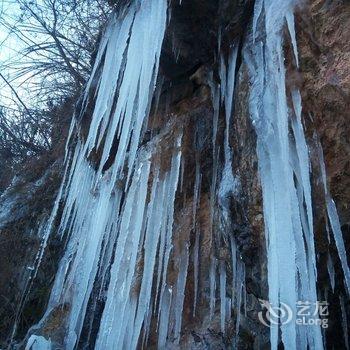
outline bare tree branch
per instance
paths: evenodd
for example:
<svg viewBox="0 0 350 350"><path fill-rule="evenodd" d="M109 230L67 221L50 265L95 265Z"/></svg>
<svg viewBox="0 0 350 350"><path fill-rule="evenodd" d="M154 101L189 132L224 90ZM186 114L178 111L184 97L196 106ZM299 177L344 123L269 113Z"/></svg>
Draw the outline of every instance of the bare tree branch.
<svg viewBox="0 0 350 350"><path fill-rule="evenodd" d="M0 71L0 76L9 87L12 91L16 97L17 99L24 108L28 114L28 115L32 115L31 114L29 110L26 105L20 97L16 91L12 86L9 81L5 78L3 74Z"/></svg>

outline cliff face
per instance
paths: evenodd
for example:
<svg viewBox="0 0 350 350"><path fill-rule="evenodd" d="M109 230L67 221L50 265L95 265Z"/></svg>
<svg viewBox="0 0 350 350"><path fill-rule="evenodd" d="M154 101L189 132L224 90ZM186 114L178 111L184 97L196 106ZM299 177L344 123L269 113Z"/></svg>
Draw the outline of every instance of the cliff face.
<svg viewBox="0 0 350 350"><path fill-rule="evenodd" d="M1 319L0 326L0 346L4 347L8 343L15 324L17 324L16 337L21 338L25 336L29 327L38 322L46 305L59 260L65 243L53 236L48 242L47 249L36 277L33 281L29 279L33 271L34 264L42 243L44 227L49 218L62 178L64 147L73 110L74 99L68 99L53 113L57 113L57 123L51 136L53 141L52 149L39 158L33 159L24 164L14 177L10 185L0 196L0 232L1 237L0 254L0 293L3 299L0 308Z"/></svg>
<svg viewBox="0 0 350 350"><path fill-rule="evenodd" d="M324 151L325 160L330 188L344 225L349 222L349 212L347 206L349 199L349 125L349 100L350 88L349 73L350 68L348 63L350 51L349 36L349 14L350 8L348 3L339 1L333 2L313 1L300 10L297 16L298 34L298 43L300 52L301 76L301 81L306 128L310 140L314 130L316 130Z"/></svg>
<svg viewBox="0 0 350 350"><path fill-rule="evenodd" d="M249 1L183 1L183 5L173 4L171 10L171 19L166 32L160 63L159 86L150 116L142 144L146 145L160 135L172 135L182 128L181 190L177 192L174 211L173 248L168 274L168 284L175 284L186 252L188 261L186 277L181 336L180 340L169 337L167 345L169 349L178 347L186 349L225 349L235 345L238 349L269 348L269 329L259 322L258 313L261 309L259 299L268 300L267 267L261 185L259 178L255 130L251 122L249 109L250 85L248 70L242 59L242 44L238 47L233 113L229 130L229 145L232 150L232 170L234 177L228 188L225 176L225 114L214 94L220 89L220 59L228 63L232 43L244 42L252 19L253 2ZM319 139L323 149L330 191L337 206L346 247L350 250L350 115L350 6L347 2L314 0L296 10L296 26L300 65L298 70L292 68L291 45L285 45L288 86L298 87L301 91L303 108L302 119L310 152L315 242L317 255L319 299L330 301L329 327L326 336L328 347L344 348L344 341L339 296L346 295L342 271L334 242L327 240L327 222L318 151ZM15 181L1 197L0 225L2 237L15 236L20 245L33 240L26 248L2 249L2 269L9 273L1 276L3 286L11 286L19 291L24 290L25 272L39 244L38 233L29 234L35 226L27 224L32 216L38 221L44 218L58 188L59 181L54 180L62 168L61 158L44 172L41 179L19 185ZM22 338L29 327L38 322L43 312L58 259L64 244L53 239L54 250L47 249L38 282L34 283L30 295L37 295L37 300L30 297L23 304L29 311L34 307L35 315L18 314L20 329L16 339ZM60 311L54 310L35 333L52 339L60 347L68 306L64 305ZM333 259L335 271L335 288L332 292L326 265L330 255ZM165 147L159 157L159 162L166 170L173 150ZM12 296L7 287L2 292L13 309L20 298L20 291ZM8 340L12 322L9 316L8 321L2 322L2 342ZM148 348L156 348L158 335L151 326L148 344ZM89 324L82 330L93 337L97 331ZM223 279L226 286L224 306L220 301ZM223 306L226 311L225 329L223 332L221 316ZM237 246L237 260L231 256L233 240ZM216 181L219 195L213 199L213 181ZM14 312L5 307L1 313L8 316ZM84 125L90 123L87 117L80 122ZM44 196L48 202L34 200ZM216 133L215 118L216 112L218 120ZM139 289L136 275L135 290ZM58 323L60 330L54 328Z"/></svg>
<svg viewBox="0 0 350 350"><path fill-rule="evenodd" d="M339 306L339 296L346 294L340 265L333 239L328 245L326 228L327 222L324 206L324 199L320 190L320 171L319 160L314 139L318 137L323 149L329 187L337 207L346 248L349 252L350 244L349 227L350 173L349 152L350 148L349 109L350 88L349 71L349 57L350 53L349 38L350 34L349 21L350 8L349 3L342 1L329 2L317 1L311 1L298 11L297 15L298 43L300 58L300 80L303 103L304 122L309 144L312 166L314 212L316 245L319 256L318 261L318 280L319 288L324 290L325 295L329 293L328 299L330 306L330 325L326 334L328 343L336 348L344 347L344 329L339 326L342 318ZM327 259L328 251L335 264L336 291L332 292L329 283L329 273L327 269Z"/></svg>

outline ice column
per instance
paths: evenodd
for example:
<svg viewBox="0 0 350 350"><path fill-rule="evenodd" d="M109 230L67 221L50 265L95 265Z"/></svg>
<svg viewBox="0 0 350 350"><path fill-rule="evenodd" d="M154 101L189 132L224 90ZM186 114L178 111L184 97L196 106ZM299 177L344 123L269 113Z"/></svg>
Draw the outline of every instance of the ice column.
<svg viewBox="0 0 350 350"><path fill-rule="evenodd" d="M268 264L269 301L273 307L280 308L285 304L290 307L292 314L291 322L279 325L271 324L271 348L276 350L279 342L279 326L285 349L322 349L323 345L320 327L316 326L297 327L295 321L297 301L316 302L316 268L314 246L310 180L308 151L301 122L301 99L298 91L291 92L293 106L288 105L285 76L283 45L283 30L286 23L291 35L295 56L297 53L294 26L293 11L294 1L289 1L266 0L256 2L253 24L253 34L245 46L244 53L244 62L248 68L251 80L250 105L251 118L257 134L257 150L262 188Z"/></svg>

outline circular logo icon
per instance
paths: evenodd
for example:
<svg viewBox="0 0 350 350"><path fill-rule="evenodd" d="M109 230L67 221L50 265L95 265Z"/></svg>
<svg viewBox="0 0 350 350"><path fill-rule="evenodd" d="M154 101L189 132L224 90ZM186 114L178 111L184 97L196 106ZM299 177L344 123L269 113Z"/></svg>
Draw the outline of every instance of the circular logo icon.
<svg viewBox="0 0 350 350"><path fill-rule="evenodd" d="M263 310L258 313L258 317L260 322L267 327L269 327L272 325L279 325L288 324L292 320L293 314L292 309L285 303L281 302L279 306L274 306L265 300L259 299Z"/></svg>

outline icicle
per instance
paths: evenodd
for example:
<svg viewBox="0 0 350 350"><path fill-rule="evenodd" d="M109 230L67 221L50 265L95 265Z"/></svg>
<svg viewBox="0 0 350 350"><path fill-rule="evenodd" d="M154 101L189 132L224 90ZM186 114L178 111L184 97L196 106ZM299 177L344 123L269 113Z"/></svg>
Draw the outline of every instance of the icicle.
<svg viewBox="0 0 350 350"><path fill-rule="evenodd" d="M227 320L231 320L232 314L232 299L228 297L226 299L226 310Z"/></svg>
<svg viewBox="0 0 350 350"><path fill-rule="evenodd" d="M236 293L236 280L237 258L237 251L236 244L233 237L231 235L230 237L231 256L232 262L232 302L234 302Z"/></svg>
<svg viewBox="0 0 350 350"><path fill-rule="evenodd" d="M63 289L57 293L54 286L53 295L60 295L60 299L56 302L67 300L71 304L70 308L68 332L66 339L66 345L67 349L73 349L82 329L85 313L95 277L97 273L102 241L104 236L106 226L113 216L111 210L114 206L111 202L110 197L109 182L101 183L100 194L95 195L90 193L90 188L92 188L94 181L92 170L86 167L83 172L86 177L81 179L83 185L78 193L81 197L77 196L80 200L84 200L84 205L77 207L76 218L72 228L72 232L80 235L71 238L66 251L66 255L63 259L63 263L67 262L67 266L65 270L70 266L70 271L64 285L58 287ZM68 294L73 292L73 300L69 300ZM89 231L94 233L91 237L87 234ZM119 194L113 198L119 201ZM74 251L74 258L69 257ZM94 216L87 214L88 213L94 213Z"/></svg>
<svg viewBox="0 0 350 350"><path fill-rule="evenodd" d="M262 12L264 0L257 0L254 5L254 9L253 24L252 28L253 38L253 42L255 42L256 38L257 26L259 18Z"/></svg>
<svg viewBox="0 0 350 350"><path fill-rule="evenodd" d="M297 330L295 320L297 300L305 300L313 302L317 301L316 286L316 276L311 199L308 152L300 119L301 115L301 98L298 92L292 92L295 115L294 119L287 102L283 48L283 28L287 20L293 43L294 51L297 56L292 11L295 2L291 0L282 2L275 0L256 1L253 23L253 36L244 48L244 57L251 79L250 108L251 118L257 134L257 151L262 188L268 265L269 302L275 307L281 307L283 302L290 307L293 315L291 322L280 326L283 344L286 349L306 348L323 349L323 344L320 326L305 327L305 331ZM277 349L279 341L279 325L272 324L270 330L271 349ZM256 35L257 28L265 28L265 33ZM291 123L295 140L290 137L289 128ZM257 35L262 41L255 42ZM261 15L264 4L264 16Z"/></svg>
<svg viewBox="0 0 350 350"><path fill-rule="evenodd" d="M181 161L181 154L178 152L177 156L173 157L172 166L173 172L172 170L170 178L171 180L171 185L169 190L170 198L168 202L169 207L167 211L166 232L165 246L165 250L163 266L162 285L160 294L160 298L158 315L162 314L161 313L161 306L163 302L164 294L166 291L167 286L166 282L167 270L168 265L172 248L172 230L174 215L174 211L175 193L178 185L179 169ZM181 140L181 138L178 138L176 148L179 148Z"/></svg>
<svg viewBox="0 0 350 350"><path fill-rule="evenodd" d="M212 151L213 149L212 155L213 165L211 181L210 188L210 229L213 230L214 212L214 207L216 198L217 178L218 172L219 150L216 145L217 132L218 128L219 113L220 105L220 91L219 86L212 81L211 84L212 101L213 107L213 123L212 146Z"/></svg>
<svg viewBox="0 0 350 350"><path fill-rule="evenodd" d="M343 271L346 284L347 288L348 294L350 294L350 272L349 267L347 261L347 256L343 238L339 219L336 207L333 199L327 197L326 202L327 210L329 219L336 244Z"/></svg>
<svg viewBox="0 0 350 350"><path fill-rule="evenodd" d="M231 159L231 153L229 143L229 138L230 122L232 110L233 96L235 82L236 60L237 62L238 45L233 45L229 58L228 67L226 69L225 61L222 55L221 58L220 72L220 76L221 84L220 82L221 92L221 100L225 105L225 118L226 122L225 135L224 145L225 155L225 163L230 163ZM214 106L214 114L216 110ZM215 103L215 98L213 100Z"/></svg>
<svg viewBox="0 0 350 350"><path fill-rule="evenodd" d="M168 8L167 15L167 19L168 17L167 21L168 25L171 21L172 17L172 7L169 6Z"/></svg>
<svg viewBox="0 0 350 350"><path fill-rule="evenodd" d="M217 181L218 171L219 153L220 149L218 147L215 154L213 154L213 162L212 177L210 187L210 228L211 232L213 230L214 214L214 208L216 200Z"/></svg>
<svg viewBox="0 0 350 350"><path fill-rule="evenodd" d="M171 170L165 175L164 179L160 180L158 169L153 170L153 181L149 203L145 208L144 204L145 196L147 192L147 185L149 170L140 179L145 178L141 182L133 176L133 182L138 185L133 190L133 184L126 199L126 203L121 220L120 234L118 238L113 266L111 272L111 280L108 290L106 305L102 317L99 334L96 345L96 349L113 348L120 348L126 341L132 350L136 348L141 332L141 328L150 313L151 301L152 282L155 269L156 254L159 241L163 241L161 250L166 251L163 266L159 268L158 273L166 273L168 261L167 252L169 243L166 237L171 235L173 209L179 174L180 158L176 153L173 158ZM129 297L132 292L132 283L135 276L136 263L141 237L144 237L143 249L144 253L144 258L141 287L136 307L134 311L132 327L133 332L123 327L115 313L116 309L120 318L130 317ZM160 300L160 306L164 303L164 288ZM140 192L145 194L135 201L140 196ZM131 218L139 218L136 222ZM138 203L139 208L134 206Z"/></svg>
<svg viewBox="0 0 350 350"><path fill-rule="evenodd" d="M113 169L112 180L118 176L126 158L128 145L130 145L130 151L128 157L129 178L131 173L139 140L141 134L142 126L151 102L150 97L154 91L161 46L165 28L167 4L165 0L158 0L152 1L148 0L142 2L139 8L136 3L130 6L126 15L111 22L111 33L106 48L104 65L99 85L95 107L85 148L88 153L105 139L98 174L101 174L103 167L109 156L115 136L119 137L119 144ZM118 97L110 123L109 118L116 93L118 83ZM96 79L93 75L90 80Z"/></svg>
<svg viewBox="0 0 350 350"><path fill-rule="evenodd" d="M149 304L151 300L152 284L151 282L153 277L158 243L161 230L162 216L162 211L163 197L168 193L164 193L165 183L158 182L158 174L156 174L155 179L153 183L153 187L147 215L148 221L145 235L144 250L144 267L142 275L142 281L136 317L134 324L134 331L132 345L131 349L136 349L142 325L145 319L145 316L149 308Z"/></svg>
<svg viewBox="0 0 350 350"><path fill-rule="evenodd" d="M346 350L349 350L349 341L348 324L347 315L345 307L344 299L343 295L340 294L339 297L341 310L342 316L342 324L344 339Z"/></svg>
<svg viewBox="0 0 350 350"><path fill-rule="evenodd" d="M292 90L292 99L296 118L292 120L292 127L295 139L296 148L299 161L300 174L301 180L301 185L306 205L307 213L306 213L308 224L308 231L307 235L308 241L308 248L310 252L313 266L316 275L317 272L316 265L315 249L314 251L313 223L312 202L311 195L310 172L308 150L301 121L301 115L302 109L300 92L296 90ZM301 202L299 208L301 211L303 206Z"/></svg>
<svg viewBox="0 0 350 350"><path fill-rule="evenodd" d="M142 344L142 348L143 348L147 345L150 333L151 324L152 318L152 310L150 307L149 310L148 310L145 323L143 327L143 333ZM125 350L126 349L130 349L131 347L131 342L130 342L126 345L124 345ZM133 325L131 322L130 327L130 329Z"/></svg>
<svg viewBox="0 0 350 350"><path fill-rule="evenodd" d="M319 142L317 142L318 155L320 164L321 174L322 179L324 187L325 196L327 212L331 228L332 228L333 235L336 245L344 274L345 282L347 289L348 295L350 295L350 272L349 267L347 261L347 256L343 238L341 228L339 217L337 211L336 206L332 198L327 186L327 182L325 166L322 148Z"/></svg>
<svg viewBox="0 0 350 350"><path fill-rule="evenodd" d="M71 122L67 138L67 141L65 147L65 153L64 162L65 164L68 160L70 152L69 149L70 141L73 135L73 132L76 126L76 121L75 117L73 117Z"/></svg>
<svg viewBox="0 0 350 350"><path fill-rule="evenodd" d="M98 134L98 129L101 124L102 128L101 138L106 128L109 116L112 106L112 102L115 95L119 75L119 71L121 68L123 55L127 47L127 42L135 13L135 9L132 7L123 20L115 19L113 17L107 29L106 40L102 41L98 54L98 58L94 66L93 71L86 90L86 96L89 92L89 88L93 81L97 79L98 69L103 53L105 52L105 56L103 70L99 79L98 89L96 101L89 132L86 143L86 148L89 152L94 147Z"/></svg>
<svg viewBox="0 0 350 350"><path fill-rule="evenodd" d="M84 144L78 141L72 161L67 167L70 175L62 182L61 191L65 189L66 197L59 232L68 234L69 241L58 270L45 317L55 308L63 304L69 304L64 345L68 350L76 347L85 319L88 304L94 284L102 281L101 289L109 279L106 304L103 313L95 349L116 348L135 348L141 332L141 324L146 323L145 333L147 337L147 321L151 312L150 297L158 244L161 234L165 243L171 235L172 219L180 160L179 143L181 139L176 139L172 167L162 181L155 175L151 191L152 203L146 203L151 163L152 152L156 149L155 144L137 151L143 125L147 120L158 71L160 52L165 29L167 0L146 0L139 3L133 3L117 17L113 16L102 39L94 68L86 90L83 105L87 104L92 87L96 86L96 101L88 135ZM142 292L138 299L133 295L133 291L142 243L145 254L144 278L141 284ZM102 156L97 173L91 166L86 157L93 149L102 148ZM114 161L110 169L101 174L117 136L119 142ZM124 169L128 170L129 183L125 183ZM59 198L52 213L54 219L58 208ZM165 196L169 202L165 207L161 205L166 202ZM114 313L118 309L118 318Z"/></svg>
<svg viewBox="0 0 350 350"><path fill-rule="evenodd" d="M198 159L198 155L196 155L196 160L195 181L193 201L193 220L192 218L194 233L195 231L195 241L193 253L193 260L194 282L194 297L193 312L193 316L195 316L198 291L198 276L199 270L198 272L199 249L199 231L196 225L196 217L197 209L199 205L200 201L200 190L202 174L200 172L200 164Z"/></svg>
<svg viewBox="0 0 350 350"><path fill-rule="evenodd" d="M157 115L159 106L160 99L164 82L164 76L161 76L159 79L158 83L155 90L155 95L154 110L154 114Z"/></svg>
<svg viewBox="0 0 350 350"><path fill-rule="evenodd" d="M198 295L198 289L199 283L198 279L199 271L199 239L200 233L198 229L197 228L195 235L196 235L193 253L193 258L194 278L194 297L193 314L194 318L196 315L196 310Z"/></svg>
<svg viewBox="0 0 350 350"><path fill-rule="evenodd" d="M295 29L294 20L294 16L292 12L290 11L288 11L286 15L287 26L288 28L292 43L293 49L294 57L296 61L296 66L298 69L299 65L298 52L297 45Z"/></svg>
<svg viewBox="0 0 350 350"><path fill-rule="evenodd" d="M227 81L226 83L227 75L227 70L224 57L221 53L220 58L220 68L219 72L220 80L220 94L221 98L220 99L222 104L224 101L224 99L226 95L226 91Z"/></svg>
<svg viewBox="0 0 350 350"><path fill-rule="evenodd" d="M211 260L209 275L210 285L210 319L212 319L214 314L215 309L216 297L216 261L215 257L212 257Z"/></svg>
<svg viewBox="0 0 350 350"><path fill-rule="evenodd" d="M333 293L334 292L335 284L335 272L333 262L331 257L330 252L328 252L327 261L327 268L330 281L332 289Z"/></svg>
<svg viewBox="0 0 350 350"><path fill-rule="evenodd" d="M225 333L226 313L226 271L225 262L221 260L220 267L220 306L221 324L221 333Z"/></svg>
<svg viewBox="0 0 350 350"><path fill-rule="evenodd" d="M167 225L167 221L169 218L168 207L167 203L169 198L164 194L163 199L162 207L166 209L163 213L160 235L160 243L158 251L158 265L157 282L156 286L157 286L154 305L157 305L159 290L161 287L161 282L163 270L163 265L165 252L167 241L167 234L169 237L169 232L166 231L171 228ZM170 180L169 175L165 180L165 194L173 189L171 189L172 184ZM164 271L166 272L167 266L167 261L164 267ZM154 310L156 313L156 308Z"/></svg>
<svg viewBox="0 0 350 350"><path fill-rule="evenodd" d="M236 299L235 307L236 311L236 328L235 337L237 341L238 339L240 324L241 308L242 300L242 296L243 282L245 278L245 272L244 265L240 259L237 263L236 277L236 281L235 288L237 294Z"/></svg>
<svg viewBox="0 0 350 350"><path fill-rule="evenodd" d="M180 190L182 193L183 189L184 176L185 164L185 160L184 156L181 160L181 170L180 185Z"/></svg>
<svg viewBox="0 0 350 350"><path fill-rule="evenodd" d="M230 54L227 75L224 63L221 64L221 72L220 76L221 80L221 96L225 104L225 116L226 124L224 142L224 148L225 162L220 184L219 189L219 200L220 204L224 209L224 214L227 221L229 203L228 200L235 188L235 181L232 170L232 152L229 143L229 133L231 116L232 112L233 94L235 82L235 75L238 45L234 45ZM221 58L222 62L223 58Z"/></svg>
<svg viewBox="0 0 350 350"><path fill-rule="evenodd" d="M161 349L165 349L167 337L169 325L169 318L171 301L172 293L172 289L170 288L166 288L162 299L161 313L160 317L158 334L158 348Z"/></svg>
<svg viewBox="0 0 350 350"><path fill-rule="evenodd" d="M213 132L212 137L213 157L217 156L216 155L216 143L218 124L219 113L220 103L220 95L218 86L216 86L212 81L211 88L212 102L214 114L213 115L213 126L212 128Z"/></svg>
<svg viewBox="0 0 350 350"><path fill-rule="evenodd" d="M326 230L328 243L331 243L330 233L329 226L327 218L326 219L326 223L325 227L326 225Z"/></svg>
<svg viewBox="0 0 350 350"><path fill-rule="evenodd" d="M193 225L195 228L196 218L196 214L198 206L200 202L200 191L201 181L202 175L200 171L200 165L197 154L196 156L196 160L195 177L194 193L193 200Z"/></svg>
<svg viewBox="0 0 350 350"><path fill-rule="evenodd" d="M229 59L229 63L227 72L226 83L226 88L224 94L225 109L226 123L226 140L227 144L226 147L228 146L228 142L230 125L230 121L231 117L233 100L233 96L235 81L235 77L236 65L238 50L238 45L234 44L231 51Z"/></svg>
<svg viewBox="0 0 350 350"><path fill-rule="evenodd" d="M186 243L180 259L180 263L177 282L176 287L176 296L174 306L175 322L174 333L175 343L178 345L181 337L181 330L183 311L183 307L185 295L185 289L187 277L187 273L189 260L189 251L187 243Z"/></svg>
<svg viewBox="0 0 350 350"><path fill-rule="evenodd" d="M219 54L221 51L222 35L222 29L220 26L218 30L218 34L217 38L218 37L217 47Z"/></svg>

